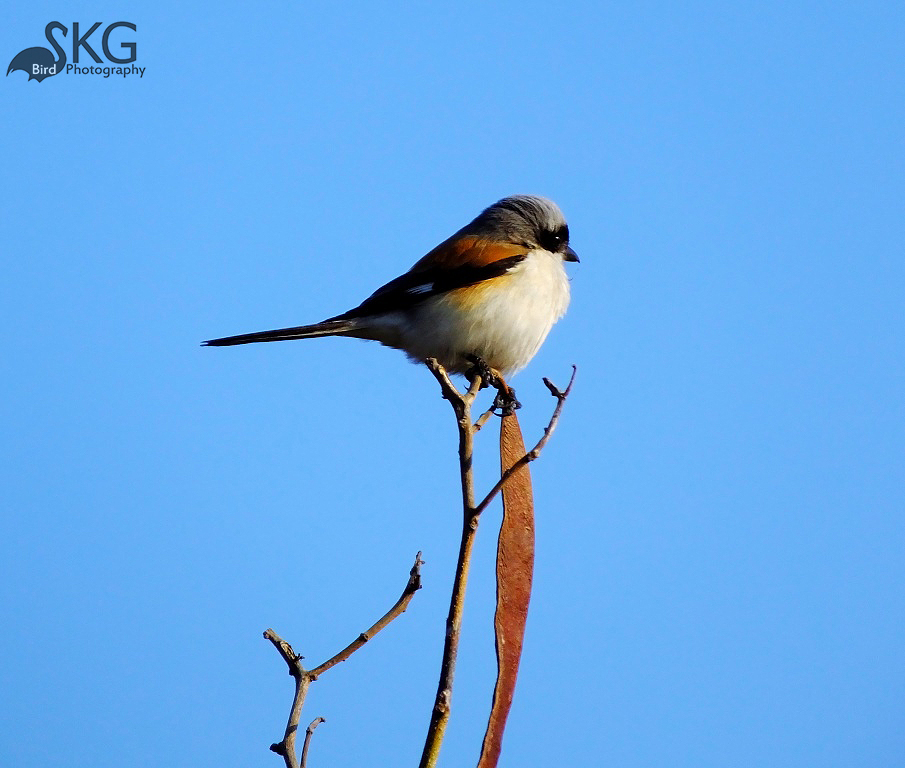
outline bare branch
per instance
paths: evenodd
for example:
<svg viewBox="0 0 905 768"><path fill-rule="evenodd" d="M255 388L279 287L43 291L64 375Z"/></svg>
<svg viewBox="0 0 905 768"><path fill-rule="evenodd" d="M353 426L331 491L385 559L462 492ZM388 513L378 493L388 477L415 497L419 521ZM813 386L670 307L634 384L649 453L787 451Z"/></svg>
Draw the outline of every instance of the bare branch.
<svg viewBox="0 0 905 768"><path fill-rule="evenodd" d="M420 763L421 768L431 768L436 765L450 714L453 681L457 656L470 560L478 521L474 508L474 484L472 467L474 428L471 415L471 405L482 384L480 375L473 376L469 389L464 395L456 390L442 366L434 359L428 359L426 364L440 384L444 397L450 401L456 414L459 439L459 457L463 507L463 529L446 627L443 656L435 701Z"/></svg>
<svg viewBox="0 0 905 768"><path fill-rule="evenodd" d="M270 750L282 756L287 768L300 768L296 755L295 743L299 719L311 680L301 663L302 656L295 653L289 644L277 635L271 628L264 632L264 637L272 643L289 667L289 672L295 682L295 691L289 716L282 741L271 745Z"/></svg>
<svg viewBox="0 0 905 768"><path fill-rule="evenodd" d="M442 365L436 359L430 358L424 362L440 384L443 397L449 400L456 414L459 437L459 452L463 505L463 530L446 628L446 635L439 682L433 710L419 768L433 768L437 763L442 742L450 714L452 689L471 554L480 515L518 469L537 458L554 430L564 403L570 392L576 373L575 366L567 389L562 393L545 378L545 384L558 401L555 411L540 441L530 452L517 461L506 471L480 504L475 505L472 464L474 436L491 416L493 408L481 415L476 422L472 423L471 406L483 383L479 373L472 377L468 391L463 394L456 389ZM508 387L503 381L502 386L508 391Z"/></svg>
<svg viewBox="0 0 905 768"><path fill-rule="evenodd" d="M309 725L303 747L301 765L296 755L295 743L302 709L310 684L328 669L345 660L392 621L404 612L415 593L421 586L420 568L423 563L420 552L418 552L407 583L403 593L392 608L368 630L360 636L342 651L311 671L306 670L301 663L303 657L295 652L292 647L271 629L264 631L264 637L272 643L286 663L295 682L295 692L282 742L271 744L270 749L283 757L286 768L304 768L311 734L320 722L324 722L324 718L317 718Z"/></svg>
<svg viewBox="0 0 905 768"><path fill-rule="evenodd" d="M477 432L481 430L489 419L495 412L495 407L491 406L488 410L481 414L481 416L475 421L474 426L474 431Z"/></svg>
<svg viewBox="0 0 905 768"><path fill-rule="evenodd" d="M475 514L479 515L487 508L509 479L520 468L537 459L555 429L565 402L571 392L577 372L577 366L573 365L573 369L568 386L565 390L561 391L546 378L542 380L553 396L557 399L557 403L548 425L544 430L544 434L532 450L527 452L524 456L505 471L497 482L475 509Z"/></svg>
<svg viewBox="0 0 905 768"><path fill-rule="evenodd" d="M426 358L425 364L440 384L442 396L450 402L456 410L458 415L458 408L465 404L465 397L454 385L444 367L434 358Z"/></svg>
<svg viewBox="0 0 905 768"><path fill-rule="evenodd" d="M307 762L307 757L309 746L313 732L321 723L326 722L324 718L319 716L312 721L307 728L301 755L300 768L306 768Z"/></svg>
<svg viewBox="0 0 905 768"><path fill-rule="evenodd" d="M469 403L473 402L477 394L484 386L482 379L480 375L475 375L470 380L470 385L466 395L469 400Z"/></svg>
<svg viewBox="0 0 905 768"><path fill-rule="evenodd" d="M459 410L464 406L470 406L484 385L482 378L477 372L470 376L468 389L464 393L459 391L452 382L446 369L434 358L426 358L425 364L440 384L443 397L450 401L456 411L457 415L461 415Z"/></svg>
<svg viewBox="0 0 905 768"><path fill-rule="evenodd" d="M394 605L386 614L367 630L359 635L356 639L340 652L309 672L308 675L312 681L317 679L321 674L337 664L346 660L392 621L404 612L415 593L422 586L420 568L424 561L420 559L422 552L418 551L415 562L410 572L409 580L400 597Z"/></svg>
<svg viewBox="0 0 905 768"><path fill-rule="evenodd" d="M291 646L288 642L282 640L272 629L268 629L262 635L273 644L290 668L290 674L294 676L303 674L306 672L299 661L305 657L295 653Z"/></svg>

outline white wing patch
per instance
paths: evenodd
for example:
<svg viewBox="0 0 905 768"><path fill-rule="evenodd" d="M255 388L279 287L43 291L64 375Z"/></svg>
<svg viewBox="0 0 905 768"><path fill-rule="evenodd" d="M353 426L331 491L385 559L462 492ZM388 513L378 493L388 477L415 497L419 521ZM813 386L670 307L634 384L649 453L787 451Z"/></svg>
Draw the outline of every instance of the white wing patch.
<svg viewBox="0 0 905 768"><path fill-rule="evenodd" d="M419 295L431 292L434 287L434 283L427 283L420 285L414 286L406 289L406 293L412 295Z"/></svg>

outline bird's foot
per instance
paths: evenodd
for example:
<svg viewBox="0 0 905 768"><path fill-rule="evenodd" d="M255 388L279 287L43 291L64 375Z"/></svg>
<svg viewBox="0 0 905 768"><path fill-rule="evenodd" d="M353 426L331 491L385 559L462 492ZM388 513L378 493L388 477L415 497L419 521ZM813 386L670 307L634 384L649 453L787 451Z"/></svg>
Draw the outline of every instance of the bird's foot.
<svg viewBox="0 0 905 768"><path fill-rule="evenodd" d="M505 385L499 387L496 397L492 406L492 410L499 409L501 417L510 415L516 410L522 407L520 402L515 395L515 390Z"/></svg>
<svg viewBox="0 0 905 768"><path fill-rule="evenodd" d="M500 389L501 379L487 363L485 360L476 355L468 355L466 359L474 365L465 374L468 380L472 381L476 378L480 377L481 383L480 389L492 387Z"/></svg>
<svg viewBox="0 0 905 768"><path fill-rule="evenodd" d="M501 374L490 366L486 361L476 355L469 355L467 359L474 365L465 373L470 382L480 377L481 389L488 387L494 388L498 391L490 411L499 411L500 416L510 415L516 410L521 408L521 404L515 396L515 391L507 385Z"/></svg>

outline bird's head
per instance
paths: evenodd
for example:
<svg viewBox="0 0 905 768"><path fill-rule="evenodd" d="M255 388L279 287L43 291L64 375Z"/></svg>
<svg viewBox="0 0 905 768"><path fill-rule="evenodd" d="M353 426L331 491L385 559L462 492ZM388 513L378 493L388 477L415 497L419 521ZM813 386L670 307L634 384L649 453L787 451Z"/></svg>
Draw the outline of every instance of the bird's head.
<svg viewBox="0 0 905 768"><path fill-rule="evenodd" d="M488 207L466 228L472 234L480 234L495 240L508 242L534 249L541 249L560 256L565 261L579 262L579 258L569 244L569 228L559 207L551 200L539 196L519 195L505 198Z"/></svg>

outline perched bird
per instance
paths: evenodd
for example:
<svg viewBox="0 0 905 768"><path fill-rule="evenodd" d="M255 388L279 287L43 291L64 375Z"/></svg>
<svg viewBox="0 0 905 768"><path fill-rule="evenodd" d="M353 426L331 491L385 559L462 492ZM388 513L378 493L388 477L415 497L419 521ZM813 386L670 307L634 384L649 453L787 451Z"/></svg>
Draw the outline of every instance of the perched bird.
<svg viewBox="0 0 905 768"><path fill-rule="evenodd" d="M511 196L494 203L463 228L428 253L407 272L383 286L354 309L315 324L227 337L203 342L209 347L332 336L346 336L375 341L404 351L414 362L435 357L449 372L468 373L476 368L494 376L514 373L525 367L537 352L553 324L565 313L570 297L569 282L562 262L580 260L569 244L569 230L559 206L547 199L534 196Z"/></svg>

